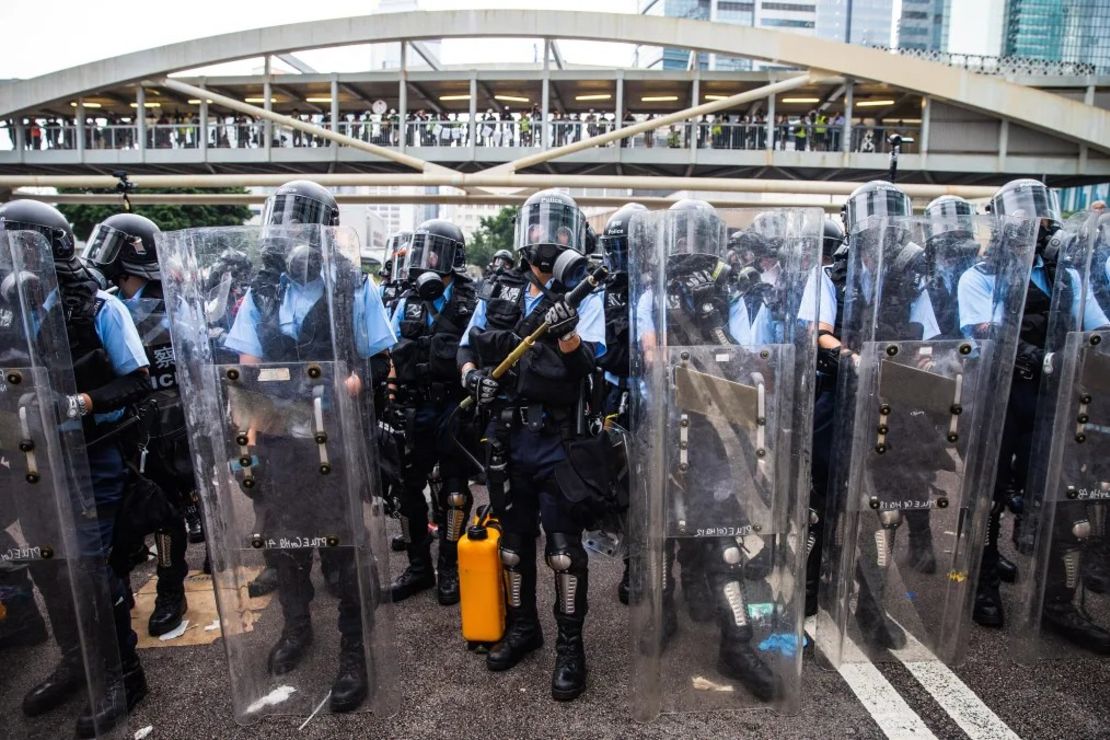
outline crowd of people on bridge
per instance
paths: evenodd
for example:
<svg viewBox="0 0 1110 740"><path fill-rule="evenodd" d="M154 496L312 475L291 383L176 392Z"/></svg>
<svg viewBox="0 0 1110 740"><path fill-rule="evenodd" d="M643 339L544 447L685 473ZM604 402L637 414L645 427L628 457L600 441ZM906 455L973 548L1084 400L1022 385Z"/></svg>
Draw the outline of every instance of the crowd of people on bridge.
<svg viewBox="0 0 1110 740"><path fill-rule="evenodd" d="M777 114L770 123L763 113L722 112L675 123L663 123L653 130L603 145L625 148L697 148L726 150L847 151L866 153L888 151L887 135L897 133L908 139L914 139L918 126L884 118L857 119L849 125L843 114L814 110L804 114ZM421 108L402 117L395 108L383 113L342 111L334 123L329 112L292 110L289 114L294 119L380 146L433 147L542 147L542 114L538 106L514 111L507 106L477 112L472 133L468 113ZM267 123L250 115L210 112L204 128L197 110L173 111L151 108L144 120L141 135L137 116L108 112L85 116L83 149L137 149L144 134L146 149L196 149L202 147L249 149L266 148L267 130L274 148L306 148L330 146L324 137ZM0 148L8 150L74 150L79 147L76 117L51 115L10 119L0 124ZM557 147L618 129L617 117L611 112L591 110L557 113L550 120L549 146ZM621 122L625 126L661 118L662 112L625 113ZM902 151L913 151L907 143Z"/></svg>

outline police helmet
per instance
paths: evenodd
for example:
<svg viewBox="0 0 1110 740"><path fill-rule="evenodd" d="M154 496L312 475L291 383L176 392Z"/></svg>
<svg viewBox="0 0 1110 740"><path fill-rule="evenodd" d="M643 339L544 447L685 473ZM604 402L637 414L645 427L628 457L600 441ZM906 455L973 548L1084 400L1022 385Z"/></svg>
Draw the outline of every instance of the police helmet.
<svg viewBox="0 0 1110 740"><path fill-rule="evenodd" d="M845 240L845 234L843 226L834 218L827 216L824 219L822 245L822 256L826 259L831 259L836 251L841 247Z"/></svg>
<svg viewBox="0 0 1110 740"><path fill-rule="evenodd" d="M680 254L700 254L723 255L728 240L725 225L719 217L715 208L704 200L687 198L674 202L667 211L672 212L671 225L672 252Z"/></svg>
<svg viewBox="0 0 1110 740"><path fill-rule="evenodd" d="M430 219L420 224L412 234L405 262L404 274L411 280L416 280L421 274L429 271L444 276L465 269L465 239L460 229L449 221L441 219Z"/></svg>
<svg viewBox="0 0 1110 740"><path fill-rule="evenodd" d="M585 256L587 249L586 221L573 198L555 189L548 189L536 193L529 197L522 206L518 218L515 238L516 248L524 260L544 273L553 273L556 260L561 253L571 250Z"/></svg>
<svg viewBox="0 0 1110 740"><path fill-rule="evenodd" d="M312 225L335 226L339 225L339 210L334 197L327 188L308 180L296 180L282 185L267 199L263 209L262 218L262 226L281 226Z"/></svg>
<svg viewBox="0 0 1110 740"><path fill-rule="evenodd" d="M52 206L35 200L19 199L0 205L0 231L33 231L42 234L49 242L57 273L62 277L88 277L88 272L75 254L75 238L72 228L62 213Z"/></svg>
<svg viewBox="0 0 1110 740"><path fill-rule="evenodd" d="M640 203L632 202L624 205L611 215L599 240L600 246L608 258L611 269L620 272L627 270L629 254L629 226L634 215L643 212L647 212L647 208Z"/></svg>
<svg viewBox="0 0 1110 740"><path fill-rule="evenodd" d="M869 218L886 218L907 217L912 215L912 207L909 197L897 186L887 181L875 180L860 186L851 193L843 206L842 215L846 231L850 234L863 226Z"/></svg>
<svg viewBox="0 0 1110 740"><path fill-rule="evenodd" d="M161 280L155 237L161 233L159 227L148 218L132 213L121 213L108 217L94 228L82 253L82 258L111 281L125 274L133 275L156 281Z"/></svg>
<svg viewBox="0 0 1110 740"><path fill-rule="evenodd" d="M951 195L945 195L932 200L925 208L927 238L931 240L942 237L966 239L974 236L974 208L966 199Z"/></svg>
<svg viewBox="0 0 1110 740"><path fill-rule="evenodd" d="M511 269L514 263L513 255L509 250L501 249L494 253L490 261L490 266L494 269Z"/></svg>

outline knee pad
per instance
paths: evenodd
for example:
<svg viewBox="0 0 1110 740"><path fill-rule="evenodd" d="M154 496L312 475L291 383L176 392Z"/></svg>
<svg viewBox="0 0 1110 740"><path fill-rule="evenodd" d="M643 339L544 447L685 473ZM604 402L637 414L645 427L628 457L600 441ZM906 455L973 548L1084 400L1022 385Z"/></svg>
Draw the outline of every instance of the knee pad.
<svg viewBox="0 0 1110 740"><path fill-rule="evenodd" d="M712 542L710 548L707 552L704 563L706 571L712 574L726 574L739 573L745 561L744 552L734 538L721 538Z"/></svg>
<svg viewBox="0 0 1110 740"><path fill-rule="evenodd" d="M446 502L446 525L445 538L451 542L458 542L465 528L465 520L471 505L472 497L469 491L465 489L465 486L459 487L452 485L445 496Z"/></svg>
<svg viewBox="0 0 1110 740"><path fill-rule="evenodd" d="M880 527L874 533L877 555L877 566L884 569L890 562L894 546L894 536L897 529L903 522L904 516L902 512L897 510L881 511L878 515Z"/></svg>
<svg viewBox="0 0 1110 740"><path fill-rule="evenodd" d="M552 533L548 535L545 551L547 564L555 573L557 596L555 607L557 614L568 616L584 616L586 608L584 599L579 597L579 589L584 587L584 581L588 566L588 556L582 545L580 536L573 536L562 533Z"/></svg>

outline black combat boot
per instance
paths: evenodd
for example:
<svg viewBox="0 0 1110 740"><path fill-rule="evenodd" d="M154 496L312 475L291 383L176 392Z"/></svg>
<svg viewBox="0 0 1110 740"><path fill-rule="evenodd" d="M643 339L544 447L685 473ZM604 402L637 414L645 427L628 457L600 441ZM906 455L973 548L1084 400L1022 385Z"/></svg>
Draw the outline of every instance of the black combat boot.
<svg viewBox="0 0 1110 740"><path fill-rule="evenodd" d="M1017 565L1001 554L999 553L997 559L996 568L1000 581L1008 583L1014 583L1017 581L1018 571Z"/></svg>
<svg viewBox="0 0 1110 740"><path fill-rule="evenodd" d="M546 559L549 566L554 572L556 591L556 602L553 609L557 627L555 668L552 677L552 697L559 701L569 701L578 697L585 689L587 670L583 639L584 622L588 608L588 556L581 543L581 538L562 533L549 533L546 551Z"/></svg>
<svg viewBox="0 0 1110 740"><path fill-rule="evenodd" d="M341 645L338 661L339 667L336 679L333 683L330 701L331 711L339 713L352 711L358 708L366 698L368 690L367 668L363 643L360 637L354 638L344 636L341 640Z"/></svg>
<svg viewBox="0 0 1110 740"><path fill-rule="evenodd" d="M390 547L393 552L403 552L408 548L408 543L404 535L394 535L390 541Z"/></svg>
<svg viewBox="0 0 1110 740"><path fill-rule="evenodd" d="M999 589L1001 581L998 566L999 557L998 542L1002 505L996 502L992 507L988 524L987 540L983 552L972 617L975 622L981 626L995 628L1001 628L1004 624L1004 611Z"/></svg>
<svg viewBox="0 0 1110 740"><path fill-rule="evenodd" d="M906 643L906 633L887 616L881 604L868 586L861 569L857 568L857 577L859 585L858 600L855 614L857 623L865 641L870 647L886 649L902 649Z"/></svg>
<svg viewBox="0 0 1110 740"><path fill-rule="evenodd" d="M714 597L710 590L703 564L704 558L700 542L680 538L677 542L677 557L680 567L680 580L683 598L692 621L700 623L707 623L716 619L716 609Z"/></svg>
<svg viewBox="0 0 1110 740"><path fill-rule="evenodd" d="M93 703L86 706L76 720L76 733L78 738L93 738L105 733L114 727L131 712L136 705L148 694L148 688L144 672L136 654L132 650L132 655L123 662L122 669L122 682L112 681L106 687L103 695L95 698Z"/></svg>
<svg viewBox="0 0 1110 740"><path fill-rule="evenodd" d="M446 606L458 604L460 599L457 554L458 543L449 541L441 537L439 545L436 590L437 588L437 600L440 605Z"/></svg>
<svg viewBox="0 0 1110 740"><path fill-rule="evenodd" d="M543 645L543 637L536 607L536 573L535 544L533 540L506 532L501 538L500 553L505 572L507 607L506 632L500 641L491 647L486 657L487 668L492 671L510 670L525 656Z"/></svg>
<svg viewBox="0 0 1110 740"><path fill-rule="evenodd" d="M157 593L155 605L148 622L148 630L150 635L156 637L170 632L179 627L188 608L187 601L184 590L171 593Z"/></svg>
<svg viewBox="0 0 1110 740"><path fill-rule="evenodd" d="M49 676L30 690L24 697L22 704L23 713L29 717L38 716L59 706L85 685L85 675L83 659L79 648L74 647L64 651L59 662Z"/></svg>
<svg viewBox="0 0 1110 740"><path fill-rule="evenodd" d="M630 559L626 555L623 560L623 570L622 577L618 585L617 591L618 599L623 605L629 605L630 601Z"/></svg>
<svg viewBox="0 0 1110 740"><path fill-rule="evenodd" d="M409 564L400 576L393 580L391 587L391 594L393 602L399 602L427 589L432 588L436 584L434 568L432 564L429 540L426 538L420 542L411 543L408 547L408 554Z"/></svg>
<svg viewBox="0 0 1110 740"><path fill-rule="evenodd" d="M276 568L268 565L248 584L248 595L252 598L258 598L274 591L278 585L278 577Z"/></svg>
<svg viewBox="0 0 1110 740"><path fill-rule="evenodd" d="M770 701L776 695L776 682L774 674L751 647L753 632L749 619L743 585L742 553L734 541L725 540L719 543L708 557L709 580L716 603L716 614L720 628L720 640L717 670L723 675L740 683L761 701Z"/></svg>
<svg viewBox="0 0 1110 740"><path fill-rule="evenodd" d="M273 675L282 675L295 669L302 659L313 640L313 632L310 621L296 624L286 624L278 641L271 650L268 659L268 670Z"/></svg>
<svg viewBox="0 0 1110 740"><path fill-rule="evenodd" d="M1081 648L1103 655L1110 655L1110 631L1096 624L1083 612L1078 609L1070 599L1066 601L1050 601L1047 597L1042 614L1042 624L1045 630L1061 637Z"/></svg>
<svg viewBox="0 0 1110 740"><path fill-rule="evenodd" d="M922 510L904 512L909 532L909 541L908 564L915 571L925 574L935 574L937 567L930 524L930 512Z"/></svg>

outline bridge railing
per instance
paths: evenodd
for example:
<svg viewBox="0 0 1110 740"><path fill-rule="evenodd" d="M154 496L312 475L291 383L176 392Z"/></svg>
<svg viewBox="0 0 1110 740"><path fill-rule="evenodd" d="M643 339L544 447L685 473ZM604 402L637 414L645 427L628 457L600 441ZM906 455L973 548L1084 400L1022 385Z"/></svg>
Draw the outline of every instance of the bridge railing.
<svg viewBox="0 0 1110 740"><path fill-rule="evenodd" d="M845 126L841 123L793 119L768 124L757 120L748 122L702 121L671 124L600 146L610 148L707 149L741 151L761 150L835 152L844 150ZM265 149L266 123L250 119L211 119L204 128L197 121L145 124L145 149L197 150L203 142L210 149ZM387 147L398 147L403 134L406 147L470 148L471 128L466 120L409 120L402 128L395 120L340 120L335 130L356 139ZM920 152L920 125L867 119L848 128L848 152L881 153L890 151L889 136L897 132L906 140L901 147L904 153ZM0 124L0 150L14 151L21 138L24 151L76 150L79 128L72 124L22 125L22 133L10 124ZM541 148L541 125L528 119L483 119L475 121L473 145L480 148ZM133 150L141 148L138 124L88 124L83 130L85 150ZM611 120L552 120L548 125L550 147L564 146L612 130L617 124ZM331 141L310 133L273 126L271 146L282 149L332 147Z"/></svg>

